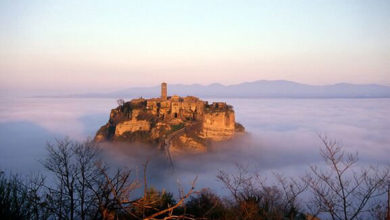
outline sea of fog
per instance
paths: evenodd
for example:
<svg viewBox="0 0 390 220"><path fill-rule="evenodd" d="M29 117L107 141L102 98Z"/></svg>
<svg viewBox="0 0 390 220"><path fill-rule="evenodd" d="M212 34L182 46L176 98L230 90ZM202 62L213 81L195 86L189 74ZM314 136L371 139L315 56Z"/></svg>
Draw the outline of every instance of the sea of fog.
<svg viewBox="0 0 390 220"><path fill-rule="evenodd" d="M215 100L209 99L209 101L225 101L233 106L236 113L236 120L245 126L247 133L236 138L229 142L214 144L212 153L203 155L174 158L174 170L170 166L165 157L139 147L126 145L104 146L105 160L115 166L126 166L138 172L146 160L150 160L148 173L150 185L171 190L176 190L178 182L186 186L194 177L198 176L197 187L210 187L218 190L222 186L217 181L216 176L219 170L230 171L238 164L244 165L266 177L275 172L288 176L302 175L312 165L321 164L320 150L322 146L318 135L326 135L329 139L337 141L346 151L359 153L360 163L374 165L387 165L390 161L390 99L235 99ZM68 137L75 140L82 141L89 137L92 138L99 127L108 121L110 110L117 105L115 99L83 98L0 98L0 169L8 172L24 174L43 172L41 162L46 156L46 142L52 142L57 138Z"/></svg>

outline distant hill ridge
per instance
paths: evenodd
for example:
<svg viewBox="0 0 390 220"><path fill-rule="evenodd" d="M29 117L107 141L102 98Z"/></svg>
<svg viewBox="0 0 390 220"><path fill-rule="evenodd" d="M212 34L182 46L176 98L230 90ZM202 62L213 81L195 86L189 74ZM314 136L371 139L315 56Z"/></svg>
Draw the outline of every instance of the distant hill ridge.
<svg viewBox="0 0 390 220"><path fill-rule="evenodd" d="M224 85L217 83L207 85L193 84L189 85L179 84L170 84L170 91L169 95L177 95L184 96L191 95L206 98L210 97L217 98L390 98L390 86L374 84L358 84L340 83L336 84L319 86L315 85L310 85L284 80L261 80L257 81L249 82L231 85ZM114 98L129 97L157 97L160 92L160 85L150 87L135 87L114 92L108 93L96 93L73 95L67 97L110 97Z"/></svg>

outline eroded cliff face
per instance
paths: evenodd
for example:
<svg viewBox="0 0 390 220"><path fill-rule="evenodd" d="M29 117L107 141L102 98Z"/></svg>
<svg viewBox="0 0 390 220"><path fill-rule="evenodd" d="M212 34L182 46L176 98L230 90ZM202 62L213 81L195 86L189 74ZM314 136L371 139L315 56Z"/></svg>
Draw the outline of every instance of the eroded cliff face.
<svg viewBox="0 0 390 220"><path fill-rule="evenodd" d="M218 112L210 112L203 115L202 126L201 133L200 133L202 138L210 139L214 141L221 141L230 139L234 134L235 130L235 119L234 112L232 111L220 111L222 112L216 111Z"/></svg>
<svg viewBox="0 0 390 220"><path fill-rule="evenodd" d="M208 150L208 145L205 140L199 139L195 137L190 135L184 134L173 140L170 147L170 154L175 155L187 153L195 154L206 153Z"/></svg>
<svg viewBox="0 0 390 220"><path fill-rule="evenodd" d="M235 116L232 106L222 103L214 103L210 104L195 97L186 97L172 96L165 99L160 98L148 99L134 99L119 106L111 111L110 118L107 124L101 127L96 135L95 140L99 142L104 141L142 142L154 145L163 151L168 149L172 154L191 153L203 153L208 151L210 144L214 141L223 141L228 140L233 137L235 133L244 131L243 126L235 122Z"/></svg>
<svg viewBox="0 0 390 220"><path fill-rule="evenodd" d="M129 120L127 121L121 122L116 125L115 132L114 136L120 136L127 132L145 131L149 131L150 129L150 124L148 121L144 120Z"/></svg>

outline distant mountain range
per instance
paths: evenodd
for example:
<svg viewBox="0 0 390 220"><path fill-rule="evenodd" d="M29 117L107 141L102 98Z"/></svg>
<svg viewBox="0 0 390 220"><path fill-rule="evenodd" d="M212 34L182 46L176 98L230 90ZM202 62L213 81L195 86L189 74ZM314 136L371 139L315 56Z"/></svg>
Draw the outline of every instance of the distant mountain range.
<svg viewBox="0 0 390 220"><path fill-rule="evenodd" d="M207 85L194 84L190 85L176 84L168 84L168 95L176 95L185 96L190 95L205 98L213 97L214 98L390 98L390 86L386 86L374 84L358 84L340 83L336 84L319 86L303 84L290 81L280 80L275 80L271 81L265 80L258 80L260 81L248 82L231 85L223 85L218 83ZM135 87L114 92L108 93L94 93L74 95L70 95L66 97L105 97L109 98L142 97L160 97L160 85L151 87Z"/></svg>

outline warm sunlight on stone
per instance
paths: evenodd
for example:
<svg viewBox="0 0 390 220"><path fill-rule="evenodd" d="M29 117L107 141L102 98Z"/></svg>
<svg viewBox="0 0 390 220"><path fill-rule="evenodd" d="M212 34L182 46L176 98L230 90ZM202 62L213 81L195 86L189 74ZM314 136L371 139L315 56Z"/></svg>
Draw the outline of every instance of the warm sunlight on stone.
<svg viewBox="0 0 390 220"><path fill-rule="evenodd" d="M235 115L233 107L223 102L215 102L211 104L196 97L191 96L181 97L175 95L171 96L167 96L167 83L161 83L161 97L148 99L138 98L125 103L123 100L118 100L119 106L111 111L109 122L100 128L95 137L95 141L99 142L106 141L139 142L155 145L161 150L169 151L173 154L186 153L199 153L206 152L212 141L225 141L230 139L234 136L236 132L244 132L244 127L235 121Z"/></svg>

